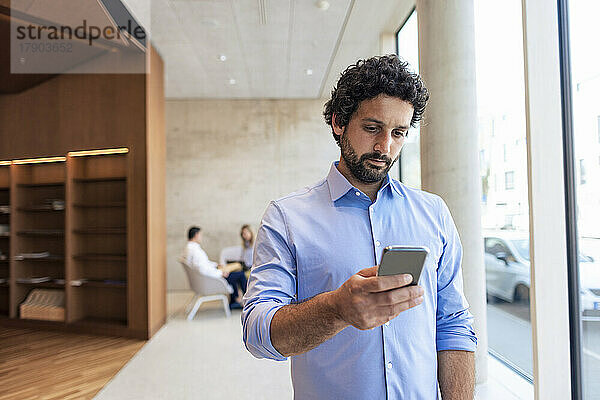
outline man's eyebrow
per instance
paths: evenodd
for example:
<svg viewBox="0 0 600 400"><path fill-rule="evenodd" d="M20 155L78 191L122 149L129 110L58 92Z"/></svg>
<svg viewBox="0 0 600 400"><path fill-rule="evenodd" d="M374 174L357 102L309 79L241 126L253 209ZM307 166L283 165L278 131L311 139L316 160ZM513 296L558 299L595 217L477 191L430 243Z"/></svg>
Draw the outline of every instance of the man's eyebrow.
<svg viewBox="0 0 600 400"><path fill-rule="evenodd" d="M366 122L371 122L382 125L386 125L383 122L378 120L374 118L364 118L363 121ZM403 129L408 130L409 128L409 126L400 125L395 127L397 129Z"/></svg>
<svg viewBox="0 0 600 400"><path fill-rule="evenodd" d="M383 122L373 118L364 118L363 121L367 122L371 122L383 125L385 124Z"/></svg>

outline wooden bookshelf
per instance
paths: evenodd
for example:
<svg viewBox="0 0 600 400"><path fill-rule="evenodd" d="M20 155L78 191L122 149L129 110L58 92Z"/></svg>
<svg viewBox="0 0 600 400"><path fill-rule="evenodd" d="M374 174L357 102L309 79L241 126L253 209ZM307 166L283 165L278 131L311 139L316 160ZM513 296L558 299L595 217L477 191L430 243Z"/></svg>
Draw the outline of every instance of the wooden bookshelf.
<svg viewBox="0 0 600 400"><path fill-rule="evenodd" d="M22 263L31 263L29 262L38 263L63 263L65 259L64 256L60 255L49 255L51 256L40 258L26 258L22 259L14 258L13 256L13 262L14 260L15 264Z"/></svg>
<svg viewBox="0 0 600 400"><path fill-rule="evenodd" d="M159 54L149 45L146 52L148 71L138 74L58 74L37 85L0 96L0 207L4 196L12 207L10 215L0 215L0 221L10 221L10 236L0 238L0 247L10 251L10 261L0 261L0 272L9 275L9 285L0 287L0 325L85 333L117 335L148 339L166 322L166 242L165 181L166 147L164 125L164 69ZM51 290L65 290L65 322L19 319L19 304L34 287L16 283L15 278L34 276L64 278L67 283L79 279L101 280L112 279L127 282L120 286L86 284L79 287L68 285ZM17 260L13 257L20 252L39 252L47 249L56 258ZM34 229L63 229L64 235L50 236L19 234ZM64 200L64 211L44 211L50 198ZM64 157L64 161L47 163L49 157ZM2 165L1 161L9 161L9 165ZM111 229L102 232L94 228Z"/></svg>
<svg viewBox="0 0 600 400"><path fill-rule="evenodd" d="M122 227L94 227L90 228L76 229L72 231L76 234L91 235L119 235L126 234L127 232L126 228Z"/></svg>
<svg viewBox="0 0 600 400"><path fill-rule="evenodd" d="M65 288L65 284L61 284L53 282L49 282L31 283L26 283L18 282L15 284L32 288L34 287L43 288L58 288L63 289Z"/></svg>
<svg viewBox="0 0 600 400"><path fill-rule="evenodd" d="M79 285L70 285L66 288L68 305L67 322L85 324L93 320L95 324L128 325L128 302L127 298L128 266L128 232L127 225L128 179L128 154L114 154L112 155L75 157L69 159L69 177L68 190L69 204L67 212L69 216L68 231L70 247L68 262L69 281L88 280ZM121 282L118 284L104 281Z"/></svg>
<svg viewBox="0 0 600 400"><path fill-rule="evenodd" d="M50 212L57 213L64 212L64 209L56 209L48 208L47 206L39 205L41 206L37 206L21 207L17 208L18 211L27 212Z"/></svg>
<svg viewBox="0 0 600 400"><path fill-rule="evenodd" d="M109 283L101 281L88 281L84 282L80 285L73 285L71 286L82 287L98 287L103 288L120 289L124 289L128 288L126 282L122 283Z"/></svg>
<svg viewBox="0 0 600 400"><path fill-rule="evenodd" d="M0 230L0 279L8 281L0 283L0 316L4 317L8 317L10 312L10 249L10 232L11 216L10 211L0 211L0 226L5 227ZM2 165L0 168L0 206L10 206L10 165ZM8 230L5 233L4 229Z"/></svg>
<svg viewBox="0 0 600 400"><path fill-rule="evenodd" d="M105 203L77 203L73 204L74 207L79 208L125 208L127 203L123 202L107 202Z"/></svg>
<svg viewBox="0 0 600 400"><path fill-rule="evenodd" d="M83 261L118 261L127 262L127 256L123 254L93 253L83 253L81 254L77 254L73 255L73 259Z"/></svg>
<svg viewBox="0 0 600 400"><path fill-rule="evenodd" d="M10 294L10 318L21 319L19 306L23 303L32 290L41 288L64 291L65 286L51 281L35 283L18 281L20 280L43 276L47 276L53 279L64 279L66 270L64 261L65 247L65 212L31 212L43 206L50 207L53 203L60 202L64 207L66 180L66 164L64 157L58 161L11 164L11 196L10 200L11 216L11 252L10 273L11 277ZM43 258L20 258L23 254L48 252L50 256Z"/></svg>
<svg viewBox="0 0 600 400"><path fill-rule="evenodd" d="M125 182L127 177L123 176L114 176L112 177L104 177L82 178L73 178L74 182L79 183L88 183L109 182Z"/></svg>
<svg viewBox="0 0 600 400"><path fill-rule="evenodd" d="M4 235L0 230L0 252L6 259L0 261L0 278L7 280L0 283L0 317L15 323L21 322L27 326L37 323L42 327L53 326L49 321L21 319L19 307L32 290L39 288L65 291L65 320L59 326L79 332L85 331L141 337L143 330L131 325L130 315L134 307L129 282L136 281L132 271L136 266L129 256L132 246L129 228L131 222L130 199L131 181L127 178L131 168L131 159L128 153L100 155L66 156L64 161L16 164L0 167L0 204L8 212L0 214L0 224L9 225ZM51 277L48 282L29 282L25 280L38 277Z"/></svg>
<svg viewBox="0 0 600 400"><path fill-rule="evenodd" d="M64 187L65 183L66 182L60 181L56 181L54 182L50 182L28 183L19 183L15 186L18 188L34 188L55 187Z"/></svg>

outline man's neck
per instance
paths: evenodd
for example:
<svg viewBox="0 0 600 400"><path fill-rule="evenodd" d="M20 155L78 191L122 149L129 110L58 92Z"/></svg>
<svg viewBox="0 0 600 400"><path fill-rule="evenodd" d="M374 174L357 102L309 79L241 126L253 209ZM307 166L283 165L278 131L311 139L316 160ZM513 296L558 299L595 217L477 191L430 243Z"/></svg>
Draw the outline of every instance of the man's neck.
<svg viewBox="0 0 600 400"><path fill-rule="evenodd" d="M379 190L383 182L383 181L372 183L365 183L357 179L356 179L348 167L343 157L341 157L337 167L338 171L354 186L360 190L364 193L373 201L376 199L378 190Z"/></svg>

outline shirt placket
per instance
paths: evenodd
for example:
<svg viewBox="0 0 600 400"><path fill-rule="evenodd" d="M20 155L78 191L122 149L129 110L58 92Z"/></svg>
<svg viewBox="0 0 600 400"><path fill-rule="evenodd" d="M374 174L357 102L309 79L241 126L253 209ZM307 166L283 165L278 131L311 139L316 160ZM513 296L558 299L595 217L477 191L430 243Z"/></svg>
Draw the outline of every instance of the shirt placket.
<svg viewBox="0 0 600 400"><path fill-rule="evenodd" d="M377 210L378 201L369 206L368 211L370 222L372 237L371 236L374 252L374 259L377 265L381 262L383 243L383 234L380 230L381 224L377 222L379 217ZM391 372L393 368L393 364L390 356L388 353L386 343L387 338L390 327L390 322L388 321L381 327L382 337L383 369L386 388L386 397L390 399L389 387L390 377L388 376Z"/></svg>

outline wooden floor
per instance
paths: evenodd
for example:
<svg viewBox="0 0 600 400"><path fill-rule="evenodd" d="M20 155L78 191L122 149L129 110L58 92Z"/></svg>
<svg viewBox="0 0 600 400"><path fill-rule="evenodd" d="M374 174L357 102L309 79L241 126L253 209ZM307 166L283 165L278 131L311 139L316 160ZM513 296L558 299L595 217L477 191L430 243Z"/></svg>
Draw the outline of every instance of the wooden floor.
<svg viewBox="0 0 600 400"><path fill-rule="evenodd" d="M16 329L0 327L0 400L42 399L46 400L91 399L127 362L146 342L141 340L74 334L46 331Z"/></svg>

